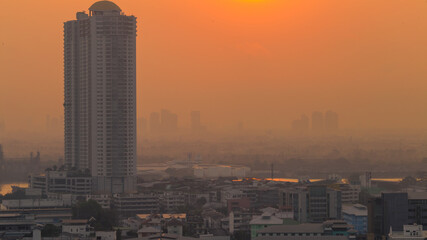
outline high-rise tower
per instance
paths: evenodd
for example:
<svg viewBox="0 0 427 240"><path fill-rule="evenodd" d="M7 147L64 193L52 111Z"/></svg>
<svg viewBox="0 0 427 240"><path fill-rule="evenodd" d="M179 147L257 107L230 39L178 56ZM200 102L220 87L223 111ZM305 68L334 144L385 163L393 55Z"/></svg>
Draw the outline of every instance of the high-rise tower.
<svg viewBox="0 0 427 240"><path fill-rule="evenodd" d="M191 114L191 128L193 132L199 132L201 129L201 115L200 111L192 111Z"/></svg>
<svg viewBox="0 0 427 240"><path fill-rule="evenodd" d="M327 111L325 115L325 130L329 132L333 132L338 130L338 114L335 112L331 111Z"/></svg>
<svg viewBox="0 0 427 240"><path fill-rule="evenodd" d="M134 191L136 183L136 50L136 17L125 15L117 5L109 1L100 1L93 4L89 9L89 13L81 12L76 13L76 19L64 23L64 111L65 133L65 162L68 167L83 170L89 169L93 179L95 192L116 193Z"/></svg>
<svg viewBox="0 0 427 240"><path fill-rule="evenodd" d="M313 112L312 115L312 129L314 133L322 133L322 132L324 128L324 120L323 113L321 112Z"/></svg>

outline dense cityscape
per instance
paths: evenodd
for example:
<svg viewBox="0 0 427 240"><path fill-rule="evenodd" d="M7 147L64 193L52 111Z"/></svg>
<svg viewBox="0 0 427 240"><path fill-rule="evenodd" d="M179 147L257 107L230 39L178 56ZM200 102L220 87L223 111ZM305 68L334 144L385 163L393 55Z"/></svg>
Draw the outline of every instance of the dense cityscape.
<svg viewBox="0 0 427 240"><path fill-rule="evenodd" d="M117 4L110 1L99 1L92 3L87 11L78 11L73 19L63 23L63 102L57 102L63 109L63 115L46 115L42 125L34 125L31 119L27 120L31 130L18 128L10 130L7 122L0 115L0 240L64 240L68 239L101 240L139 239L212 240L416 240L427 239L427 131L414 128L349 128L334 105L320 110L301 109L298 114L291 115L291 121L276 125L246 125L251 119L242 117L240 121L232 118L216 125L208 109L195 108L185 113L163 107L143 115L137 113L138 88L137 83L137 39L144 35L144 29L136 16L124 12ZM253 49L266 55L270 54L257 45L251 45L251 58Z"/></svg>

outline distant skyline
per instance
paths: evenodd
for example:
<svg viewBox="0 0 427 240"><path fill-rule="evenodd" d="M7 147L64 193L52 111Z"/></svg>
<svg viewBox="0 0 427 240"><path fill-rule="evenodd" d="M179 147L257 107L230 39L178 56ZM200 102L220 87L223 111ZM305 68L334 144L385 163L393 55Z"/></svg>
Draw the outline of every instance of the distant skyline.
<svg viewBox="0 0 427 240"><path fill-rule="evenodd" d="M202 111L204 125L217 127L234 125L241 121L247 129L283 128L289 129L290 123L304 113L333 109L340 114L340 128L427 128L427 114L425 107L427 100L427 72L425 65L427 58L427 5L426 1L388 0L354 1L330 0L319 1L275 0L250 1L236 0L213 0L151 1L115 0L127 13L139 16L137 59L138 117L149 118L150 113L163 108L169 109L180 116L187 116L195 109ZM0 119L4 119L7 130L28 129L45 125L47 115L54 117L62 115L63 77L62 24L95 2L86 0L66 0L56 1L40 0L23 2L3 1L0 16ZM190 117L181 117L183 125L190 126Z"/></svg>

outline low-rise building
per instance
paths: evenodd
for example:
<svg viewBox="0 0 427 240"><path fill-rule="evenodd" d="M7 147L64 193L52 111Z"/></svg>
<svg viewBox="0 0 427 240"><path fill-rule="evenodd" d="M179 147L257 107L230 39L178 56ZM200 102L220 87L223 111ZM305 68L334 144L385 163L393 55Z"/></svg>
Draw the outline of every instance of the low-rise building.
<svg viewBox="0 0 427 240"><path fill-rule="evenodd" d="M95 239L98 240L116 240L117 238L116 231L97 231L95 234Z"/></svg>
<svg viewBox="0 0 427 240"><path fill-rule="evenodd" d="M345 220L348 224L353 225L355 230L361 235L365 235L367 233L368 219L368 210L366 206L360 204L356 204L354 205L343 205L342 214L343 220Z"/></svg>
<svg viewBox="0 0 427 240"><path fill-rule="evenodd" d="M65 233L73 235L77 237L87 237L92 233L91 228L89 224L88 225L88 220L82 219L74 219L70 220L66 220L62 221L62 233Z"/></svg>
<svg viewBox="0 0 427 240"><path fill-rule="evenodd" d="M233 233L239 231L245 231L249 232L250 230L250 226L249 224L252 219L253 214L250 211L242 209L230 212L228 217L222 219L221 222L221 227L226 230L230 233Z"/></svg>
<svg viewBox="0 0 427 240"><path fill-rule="evenodd" d="M423 226L421 225L404 225L403 227L403 231L393 231L391 228L388 237L388 239L393 240L422 240L427 239L427 231L423 231Z"/></svg>
<svg viewBox="0 0 427 240"><path fill-rule="evenodd" d="M3 200L1 204L0 205L0 210L24 209L47 208L59 208L67 206L67 204L65 204L63 200L55 199L12 199L10 200Z"/></svg>
<svg viewBox="0 0 427 240"><path fill-rule="evenodd" d="M88 195L86 196L86 200L93 200L97 202L102 208L106 209L110 209L112 204L112 196L108 194L99 194L95 195Z"/></svg>
<svg viewBox="0 0 427 240"><path fill-rule="evenodd" d="M355 232L350 225L343 221L337 220L339 221L326 221L323 223L306 223L294 225L273 225L257 231L256 237L254 239L296 239L331 239L335 239L335 236L339 236L338 240L339 239L355 239Z"/></svg>
<svg viewBox="0 0 427 240"><path fill-rule="evenodd" d="M259 230L270 226L277 225L282 225L284 220L277 217L270 213L266 212L260 216L254 216L252 220L250 221L251 237L252 238L256 237L258 229Z"/></svg>
<svg viewBox="0 0 427 240"><path fill-rule="evenodd" d="M162 204L167 212L171 212L176 211L186 206L186 196L184 193L180 192L165 192L161 200Z"/></svg>
<svg viewBox="0 0 427 240"><path fill-rule="evenodd" d="M36 225L37 224L33 221L4 221L0 222L0 239L21 239L24 237L30 237L32 233L33 229Z"/></svg>
<svg viewBox="0 0 427 240"><path fill-rule="evenodd" d="M43 196L50 192L51 193L65 193L79 195L84 195L91 194L92 190L92 177L86 174L81 173L77 172L65 171L46 171L44 174L30 175L30 188L35 189L41 189Z"/></svg>
<svg viewBox="0 0 427 240"><path fill-rule="evenodd" d="M332 188L338 190L336 191L341 191L341 202L344 204L353 204L358 202L359 200L359 195L361 191L361 189L360 185L342 184L337 184L330 186Z"/></svg>
<svg viewBox="0 0 427 240"><path fill-rule="evenodd" d="M128 217L133 216L137 214L144 213L148 214L149 213L158 213L160 209L160 205L159 196L156 194L122 194L114 196L113 201L114 208L118 211L121 216Z"/></svg>
<svg viewBox="0 0 427 240"><path fill-rule="evenodd" d="M175 218L170 220L166 223L167 227L167 233L172 234L179 235L177 236L182 236L183 234L183 223Z"/></svg>

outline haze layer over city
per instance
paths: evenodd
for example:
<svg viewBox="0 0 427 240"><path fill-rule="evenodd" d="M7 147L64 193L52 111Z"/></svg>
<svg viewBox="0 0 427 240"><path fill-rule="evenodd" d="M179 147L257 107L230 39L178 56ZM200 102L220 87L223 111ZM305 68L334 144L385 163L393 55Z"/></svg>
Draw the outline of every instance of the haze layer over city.
<svg viewBox="0 0 427 240"><path fill-rule="evenodd" d="M38 0L34 1L2 1L0 15L0 239L15 240L147 240L162 239L185 240L427 240L427 127L426 96L427 28L427 0L212 0Z"/></svg>
<svg viewBox="0 0 427 240"><path fill-rule="evenodd" d="M293 1L263 0L200 1L196 0L174 1L138 1L123 0L117 2L129 14L138 15L137 66L138 163L188 159L188 152L208 162L249 164L256 160L280 163L292 159L304 159L320 161L340 158L399 163L420 162L426 155L425 139L427 115L425 109L425 68L427 31L420 31L427 23L424 12L427 5L422 1ZM0 64L2 83L0 91L0 138L7 158L26 158L30 152L42 151L42 161L56 161L63 156L63 89L62 32L58 31L65 20L73 16L75 11L91 3L90 1L41 1L26 2L6 1L0 18L13 20L0 22L2 30ZM338 114L338 128L332 132L312 130L312 112L321 112L325 115L328 110ZM161 115L164 108L177 116L173 127L163 131L154 131L150 119L155 111ZM309 120L307 130L295 130L295 122L305 114ZM196 134L192 129L191 113L199 111L200 127ZM272 156L260 160L263 154Z"/></svg>

